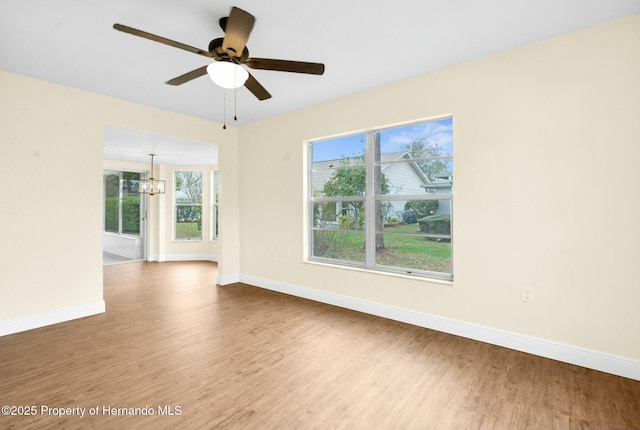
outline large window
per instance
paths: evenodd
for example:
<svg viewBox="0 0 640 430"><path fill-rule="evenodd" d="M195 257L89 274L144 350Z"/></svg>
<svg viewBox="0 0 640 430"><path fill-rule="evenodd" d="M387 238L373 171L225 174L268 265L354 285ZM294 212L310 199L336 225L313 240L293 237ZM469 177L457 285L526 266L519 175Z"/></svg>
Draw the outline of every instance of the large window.
<svg viewBox="0 0 640 430"><path fill-rule="evenodd" d="M140 196L138 192L138 186L140 178L140 173L132 172L115 171L104 174L104 231L117 234L133 235L140 236Z"/></svg>
<svg viewBox="0 0 640 430"><path fill-rule="evenodd" d="M202 171L175 171L175 239L184 240L202 239Z"/></svg>
<svg viewBox="0 0 640 430"><path fill-rule="evenodd" d="M309 193L310 259L313 260L452 280L452 234L451 227L453 187L453 135L452 117L389 128L372 130L359 134L310 142Z"/></svg>

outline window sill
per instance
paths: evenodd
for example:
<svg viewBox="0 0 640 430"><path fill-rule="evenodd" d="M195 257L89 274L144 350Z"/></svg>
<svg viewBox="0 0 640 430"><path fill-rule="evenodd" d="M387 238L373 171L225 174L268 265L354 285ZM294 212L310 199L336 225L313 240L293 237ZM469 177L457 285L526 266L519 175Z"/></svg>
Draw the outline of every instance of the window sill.
<svg viewBox="0 0 640 430"><path fill-rule="evenodd" d="M435 278L420 274L409 274L391 271L387 271L378 269L370 269L362 267L334 264L322 261L305 259L303 262L309 264L338 269L353 271L370 274L387 276L397 278L422 281L447 286L453 286L453 280Z"/></svg>
<svg viewBox="0 0 640 430"><path fill-rule="evenodd" d="M103 234L116 237L119 237L131 239L140 239L140 235L123 234L112 232L103 231Z"/></svg>

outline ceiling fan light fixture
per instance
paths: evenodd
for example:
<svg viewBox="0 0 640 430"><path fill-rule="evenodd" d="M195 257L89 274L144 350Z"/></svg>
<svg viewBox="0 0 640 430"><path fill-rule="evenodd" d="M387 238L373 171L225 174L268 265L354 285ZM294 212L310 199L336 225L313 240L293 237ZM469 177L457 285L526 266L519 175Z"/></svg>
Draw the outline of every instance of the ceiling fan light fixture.
<svg viewBox="0 0 640 430"><path fill-rule="evenodd" d="M218 61L207 66L207 72L214 83L224 88L231 89L237 88L244 85L250 75L244 68L239 65L232 62L224 61Z"/></svg>

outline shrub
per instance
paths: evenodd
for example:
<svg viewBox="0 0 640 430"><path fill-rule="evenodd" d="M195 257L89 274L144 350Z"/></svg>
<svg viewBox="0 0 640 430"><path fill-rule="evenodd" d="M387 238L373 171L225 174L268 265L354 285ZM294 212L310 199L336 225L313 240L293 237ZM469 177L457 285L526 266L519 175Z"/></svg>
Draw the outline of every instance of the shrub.
<svg viewBox="0 0 640 430"><path fill-rule="evenodd" d="M355 224L353 217L346 215L340 215L338 219L338 224L340 228L351 229L353 229Z"/></svg>
<svg viewBox="0 0 640 430"><path fill-rule="evenodd" d="M140 232L140 198L137 196L132 196L128 197L124 197L122 201L122 233L137 234Z"/></svg>
<svg viewBox="0 0 640 430"><path fill-rule="evenodd" d="M105 202L105 221L104 230L111 232L118 232L119 202L119 197L106 197Z"/></svg>
<svg viewBox="0 0 640 430"><path fill-rule="evenodd" d="M418 220L420 231L427 234L431 234L450 235L451 231L450 226L450 214L442 214L440 215L432 215L424 217Z"/></svg>
<svg viewBox="0 0 640 430"><path fill-rule="evenodd" d="M401 221L397 218L393 217L389 217L388 219L387 217L386 223L389 225L394 225L399 223Z"/></svg>
<svg viewBox="0 0 640 430"><path fill-rule="evenodd" d="M137 196L130 196L122 198L122 234L138 234L140 231L140 198ZM105 197L105 223L104 230L110 232L118 233L119 229L119 222L120 200L118 197Z"/></svg>
<svg viewBox="0 0 640 430"><path fill-rule="evenodd" d="M405 211L409 211L415 218L419 219L431 215L435 213L439 207L439 200L414 200L406 202L404 207Z"/></svg>
<svg viewBox="0 0 640 430"><path fill-rule="evenodd" d="M313 237L313 255L318 257L335 258L340 258L346 245L346 237L344 232L332 231L315 231Z"/></svg>

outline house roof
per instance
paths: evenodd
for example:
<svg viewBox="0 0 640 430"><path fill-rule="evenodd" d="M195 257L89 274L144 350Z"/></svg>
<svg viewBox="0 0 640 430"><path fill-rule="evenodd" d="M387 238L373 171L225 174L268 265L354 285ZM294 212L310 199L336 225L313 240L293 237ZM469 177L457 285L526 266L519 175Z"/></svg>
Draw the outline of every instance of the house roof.
<svg viewBox="0 0 640 430"><path fill-rule="evenodd" d="M361 164L362 157L348 157L339 159L319 161L312 164L313 174L313 189L322 190L324 185L331 177L339 167L354 166ZM381 155L381 162L385 163L398 160L409 153L405 151Z"/></svg>
<svg viewBox="0 0 640 430"><path fill-rule="evenodd" d="M361 164L362 157L349 157L340 159L318 161L312 164L313 176L313 189L322 190L327 181L329 180L338 168L346 166L356 166ZM425 185L419 185L424 188L434 188L451 187L451 183L447 180L440 178L430 182L424 173L415 162L408 163L422 180ZM381 154L381 163L390 163L404 159L413 159L408 151L401 151L399 152ZM383 171L394 164L385 164L382 168Z"/></svg>

